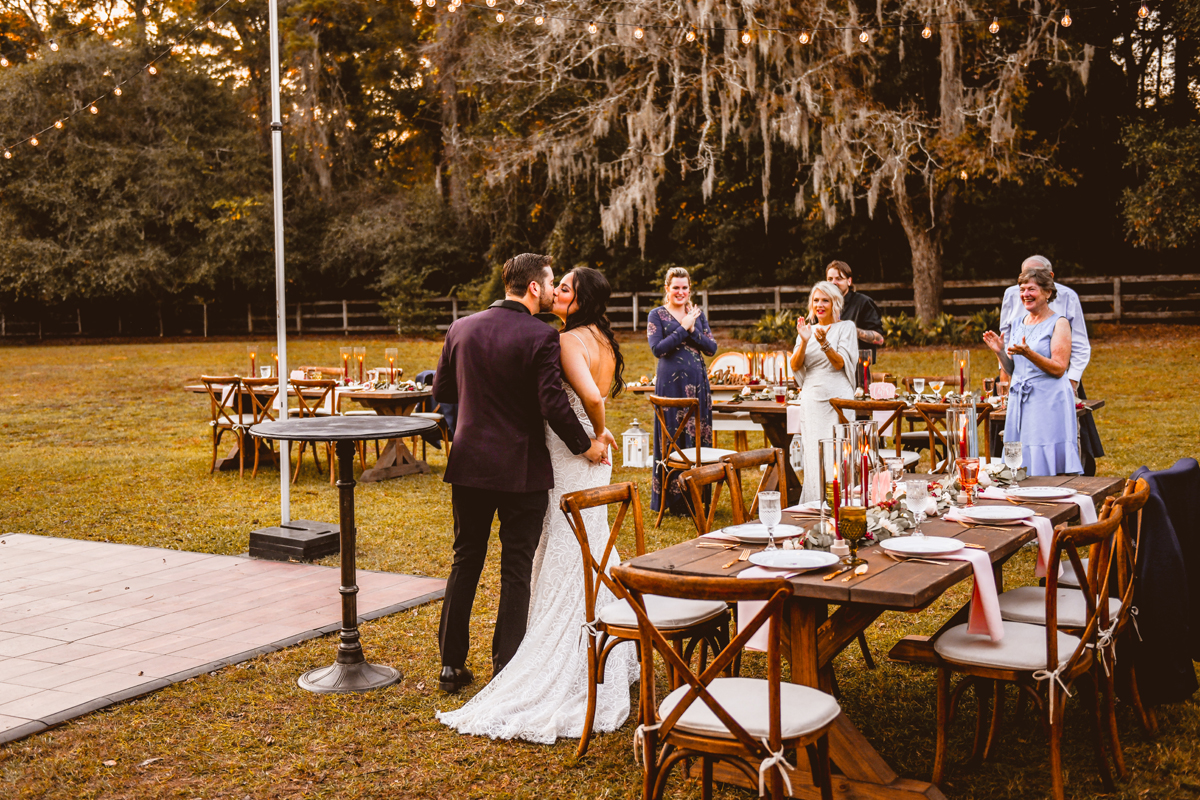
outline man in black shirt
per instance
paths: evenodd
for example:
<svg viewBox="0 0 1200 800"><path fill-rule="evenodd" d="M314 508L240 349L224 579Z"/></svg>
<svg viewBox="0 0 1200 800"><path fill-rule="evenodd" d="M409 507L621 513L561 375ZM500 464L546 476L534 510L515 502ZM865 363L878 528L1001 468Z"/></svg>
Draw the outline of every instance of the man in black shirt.
<svg viewBox="0 0 1200 800"><path fill-rule="evenodd" d="M862 293L854 290L851 267L843 261L834 260L826 268L826 279L836 285L845 297L840 319L852 321L857 329L859 351L866 349L874 350L884 345L883 330L880 313L873 299Z"/></svg>

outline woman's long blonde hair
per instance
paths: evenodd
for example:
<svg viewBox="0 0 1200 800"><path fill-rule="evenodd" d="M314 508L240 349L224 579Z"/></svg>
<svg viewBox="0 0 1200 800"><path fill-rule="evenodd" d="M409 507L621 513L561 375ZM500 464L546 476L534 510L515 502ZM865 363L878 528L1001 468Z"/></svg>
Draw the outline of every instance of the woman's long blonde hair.
<svg viewBox="0 0 1200 800"><path fill-rule="evenodd" d="M813 310L813 295L817 290L825 293L831 300L834 323L840 321L842 310L844 306L844 298L838 286L830 281L822 281L815 284L810 291L807 315L810 322L816 324L817 320Z"/></svg>
<svg viewBox="0 0 1200 800"><path fill-rule="evenodd" d="M669 306L669 291L670 285L673 279L682 277L688 281L690 291L690 276L686 268L682 267L673 267L667 270L664 281L664 285L663 306Z"/></svg>

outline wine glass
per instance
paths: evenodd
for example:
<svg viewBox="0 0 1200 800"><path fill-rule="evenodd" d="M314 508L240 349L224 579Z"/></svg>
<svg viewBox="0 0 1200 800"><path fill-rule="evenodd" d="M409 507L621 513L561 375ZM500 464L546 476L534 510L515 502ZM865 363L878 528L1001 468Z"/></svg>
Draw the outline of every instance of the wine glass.
<svg viewBox="0 0 1200 800"><path fill-rule="evenodd" d="M774 529L781 519L780 493L776 491L763 491L758 494L759 508L759 520L766 526L768 535L768 544L765 550L775 550L776 546L774 542Z"/></svg>
<svg viewBox="0 0 1200 800"><path fill-rule="evenodd" d="M893 492L903 478L904 468L904 459L901 457L892 456L884 459L884 462L890 472L890 476L893 483Z"/></svg>
<svg viewBox="0 0 1200 800"><path fill-rule="evenodd" d="M985 398L988 398L992 396L994 390L995 380L994 378L985 378L983 382L983 386Z"/></svg>
<svg viewBox="0 0 1200 800"><path fill-rule="evenodd" d="M940 396L942 389L944 385L944 381L940 380L931 380L929 381L929 385L932 391Z"/></svg>
<svg viewBox="0 0 1200 800"><path fill-rule="evenodd" d="M919 527L926 517L924 511L928 497L928 483L924 480L911 480L906 482L906 493L908 500L908 508L913 512L916 525L911 535L915 537L925 536Z"/></svg>
<svg viewBox="0 0 1200 800"><path fill-rule="evenodd" d="M1021 466L1023 462L1023 452L1021 443L1019 441L1009 442L1004 442L1003 456L1005 465L1011 469L1013 473L1013 484L1014 488L1019 487L1019 483L1016 478L1017 471Z"/></svg>
<svg viewBox="0 0 1200 800"><path fill-rule="evenodd" d="M915 394L919 396L922 395L925 387L925 378L912 378L912 387Z"/></svg>

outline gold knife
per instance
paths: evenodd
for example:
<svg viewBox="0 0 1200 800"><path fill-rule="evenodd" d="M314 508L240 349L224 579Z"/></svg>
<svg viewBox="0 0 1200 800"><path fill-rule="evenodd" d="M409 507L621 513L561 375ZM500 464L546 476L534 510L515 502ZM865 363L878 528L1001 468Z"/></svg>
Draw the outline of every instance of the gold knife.
<svg viewBox="0 0 1200 800"><path fill-rule="evenodd" d="M824 576L823 580L826 581L832 580L835 577L842 574L851 569L851 566L847 565L843 565L838 569Z"/></svg>

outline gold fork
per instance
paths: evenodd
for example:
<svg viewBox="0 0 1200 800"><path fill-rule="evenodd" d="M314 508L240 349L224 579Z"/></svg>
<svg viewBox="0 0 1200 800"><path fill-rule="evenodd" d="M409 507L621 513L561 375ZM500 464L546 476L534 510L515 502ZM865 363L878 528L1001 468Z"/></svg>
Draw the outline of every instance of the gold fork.
<svg viewBox="0 0 1200 800"><path fill-rule="evenodd" d="M740 562L748 560L750 549L743 549L738 557L728 562L720 567L723 569L729 568Z"/></svg>
<svg viewBox="0 0 1200 800"><path fill-rule="evenodd" d="M997 526L974 524L970 524L960 520L959 523L963 528L972 529L980 528L1004 531L1004 528Z"/></svg>

